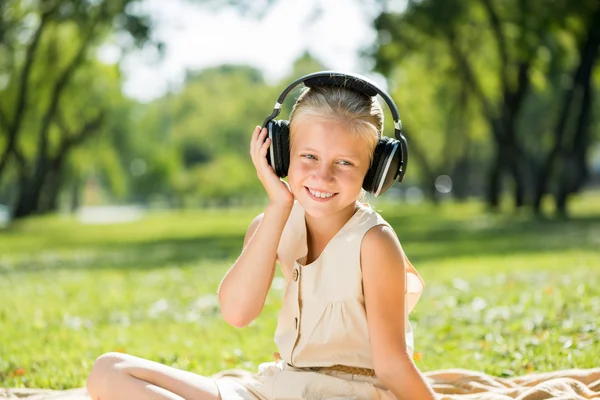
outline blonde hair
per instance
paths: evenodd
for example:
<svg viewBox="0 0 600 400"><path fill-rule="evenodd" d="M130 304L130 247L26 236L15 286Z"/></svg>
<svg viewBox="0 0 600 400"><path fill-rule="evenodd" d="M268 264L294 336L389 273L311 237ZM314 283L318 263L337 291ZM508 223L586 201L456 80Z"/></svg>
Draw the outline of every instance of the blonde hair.
<svg viewBox="0 0 600 400"><path fill-rule="evenodd" d="M290 116L290 146L294 139L296 123L304 118L314 117L341 122L349 132L356 134L368 143L369 160L371 164L374 151L383 130L383 110L375 98L359 92L341 87L329 86L316 86L304 90L296 101Z"/></svg>

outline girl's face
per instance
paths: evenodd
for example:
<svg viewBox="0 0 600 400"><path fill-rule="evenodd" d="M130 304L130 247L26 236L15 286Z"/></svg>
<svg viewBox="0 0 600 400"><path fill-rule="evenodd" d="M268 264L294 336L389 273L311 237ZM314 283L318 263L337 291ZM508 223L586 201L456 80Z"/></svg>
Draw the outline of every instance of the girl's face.
<svg viewBox="0 0 600 400"><path fill-rule="evenodd" d="M343 124L333 121L316 118L303 118L294 125L294 138L291 144L288 182L295 197L309 215L316 217L325 217L354 206L356 200L360 195L363 181L369 166L369 155L367 141L354 134L346 131Z"/></svg>

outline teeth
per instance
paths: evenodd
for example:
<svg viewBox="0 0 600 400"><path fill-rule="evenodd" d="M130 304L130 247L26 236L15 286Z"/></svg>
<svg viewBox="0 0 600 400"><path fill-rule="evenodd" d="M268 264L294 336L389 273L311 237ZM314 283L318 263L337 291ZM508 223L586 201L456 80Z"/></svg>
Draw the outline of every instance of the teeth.
<svg viewBox="0 0 600 400"><path fill-rule="evenodd" d="M333 194L331 193L315 191L316 190L309 189L310 192L316 197L323 198L327 198L333 196Z"/></svg>

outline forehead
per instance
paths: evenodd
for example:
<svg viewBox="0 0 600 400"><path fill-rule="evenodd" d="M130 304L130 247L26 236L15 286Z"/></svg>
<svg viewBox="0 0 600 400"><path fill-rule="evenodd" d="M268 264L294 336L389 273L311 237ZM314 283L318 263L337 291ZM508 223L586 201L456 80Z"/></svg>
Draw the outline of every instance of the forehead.
<svg viewBox="0 0 600 400"><path fill-rule="evenodd" d="M344 123L339 121L316 118L306 118L296 122L292 127L292 136L291 147L298 149L308 147L323 150L327 150L343 152L357 155L362 155L367 152L368 144L367 140L362 137L358 134L349 131Z"/></svg>

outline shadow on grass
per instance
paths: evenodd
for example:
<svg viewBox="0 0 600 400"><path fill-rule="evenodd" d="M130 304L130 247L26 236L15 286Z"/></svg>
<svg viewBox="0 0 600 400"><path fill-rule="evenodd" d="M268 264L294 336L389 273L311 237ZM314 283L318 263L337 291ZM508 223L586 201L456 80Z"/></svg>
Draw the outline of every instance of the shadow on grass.
<svg viewBox="0 0 600 400"><path fill-rule="evenodd" d="M234 260L240 253L244 235L232 235L228 236L182 238L102 245L98 245L91 248L83 246L66 251L58 252L46 252L36 255L23 257L13 260L3 260L0 256L0 274L18 273L56 269L117 269L121 268L134 269L150 269L195 264L199 264L205 261L219 261Z"/></svg>
<svg viewBox="0 0 600 400"><path fill-rule="evenodd" d="M447 219L416 214L412 215L385 215L386 220L393 226L412 261L432 261L458 257L494 256L575 250L600 251L600 216L568 220L514 219L504 217L482 216L452 221ZM144 241L129 237L122 238L107 237L105 243L70 243L67 235L62 248L40 246L39 254L34 251L11 258L0 256L0 274L6 274L55 269L148 269L186 265L200 264L205 261L233 262L240 254L245 233L197 234L179 238L154 238Z"/></svg>
<svg viewBox="0 0 600 400"><path fill-rule="evenodd" d="M562 220L496 218L492 216L484 216L472 219L455 221L442 220L438 221L429 220L425 227L423 216L391 216L386 218L396 231L405 249L410 249L411 258L422 261L459 257L498 256L513 254L524 254L544 252L557 252L573 250L600 251L600 216Z"/></svg>

